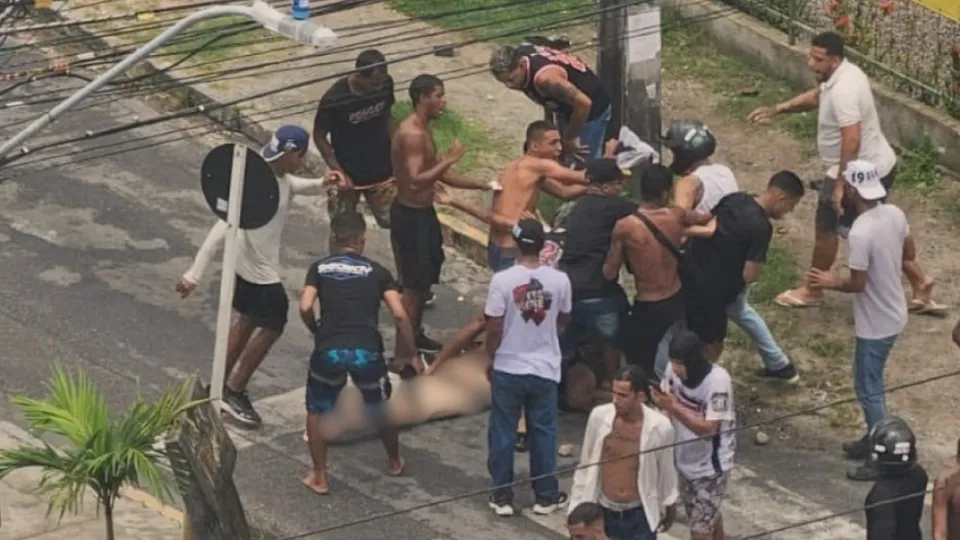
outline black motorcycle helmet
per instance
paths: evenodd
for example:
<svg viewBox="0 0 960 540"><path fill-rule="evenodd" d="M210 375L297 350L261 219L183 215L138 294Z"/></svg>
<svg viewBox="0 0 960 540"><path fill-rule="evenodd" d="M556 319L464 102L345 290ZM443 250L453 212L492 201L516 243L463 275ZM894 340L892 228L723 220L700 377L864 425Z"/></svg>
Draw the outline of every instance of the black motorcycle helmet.
<svg viewBox="0 0 960 540"><path fill-rule="evenodd" d="M673 155L673 160L670 166L671 171L678 175L686 173L691 166L697 162L708 158L715 153L717 142L709 128L699 121L691 120L682 120L673 122L662 139L663 144L670 149Z"/></svg>
<svg viewBox="0 0 960 540"><path fill-rule="evenodd" d="M887 416L873 426L868 436L870 447L870 461L882 476L898 476L910 470L917 463L916 437L906 422L897 416Z"/></svg>

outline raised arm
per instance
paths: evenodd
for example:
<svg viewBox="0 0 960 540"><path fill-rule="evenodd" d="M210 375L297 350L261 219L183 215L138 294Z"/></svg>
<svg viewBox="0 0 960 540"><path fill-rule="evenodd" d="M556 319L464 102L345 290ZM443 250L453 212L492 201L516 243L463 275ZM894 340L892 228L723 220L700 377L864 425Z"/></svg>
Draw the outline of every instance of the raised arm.
<svg viewBox="0 0 960 540"><path fill-rule="evenodd" d="M322 193L324 187L342 181L344 177L339 171L333 170L329 170L325 176L318 178L305 178L289 174L286 177L290 184L291 193L299 195L317 195Z"/></svg>
<svg viewBox="0 0 960 540"><path fill-rule="evenodd" d="M587 186L582 184L565 184L553 178L547 177L543 179L541 186L544 191L557 198L564 201L569 201L577 199L584 195L587 190Z"/></svg>
<svg viewBox="0 0 960 540"><path fill-rule="evenodd" d="M773 106L768 106L757 108L748 115L748 120L752 122L765 122L778 115L813 110L819 106L820 88L816 87L805 92L787 101L779 103Z"/></svg>
<svg viewBox="0 0 960 540"><path fill-rule="evenodd" d="M587 185L588 181L583 170L577 171L564 166L554 160L544 159L538 159L531 164L535 172L538 176L555 180L563 184L570 185Z"/></svg>
<svg viewBox="0 0 960 540"><path fill-rule="evenodd" d="M393 141L402 151L404 158L401 163L395 165L401 170L399 175L409 179L417 187L422 188L427 187L442 179L443 175L464 156L465 150L462 144L458 141L453 144L447 155L437 159L436 164L430 168L426 168L427 139L425 133L398 132Z"/></svg>

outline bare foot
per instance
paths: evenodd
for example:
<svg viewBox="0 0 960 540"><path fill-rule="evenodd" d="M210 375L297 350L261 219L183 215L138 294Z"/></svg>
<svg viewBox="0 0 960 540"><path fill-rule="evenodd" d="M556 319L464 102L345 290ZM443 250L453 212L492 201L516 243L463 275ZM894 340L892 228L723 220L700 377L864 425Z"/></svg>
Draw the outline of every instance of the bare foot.
<svg viewBox="0 0 960 540"><path fill-rule="evenodd" d="M391 460L387 471L387 475L393 477L398 477L403 475L405 465L405 461L401 458L395 461Z"/></svg>
<svg viewBox="0 0 960 540"><path fill-rule="evenodd" d="M302 481L305 486L319 495L329 495L329 487L325 479L321 480L314 470Z"/></svg>

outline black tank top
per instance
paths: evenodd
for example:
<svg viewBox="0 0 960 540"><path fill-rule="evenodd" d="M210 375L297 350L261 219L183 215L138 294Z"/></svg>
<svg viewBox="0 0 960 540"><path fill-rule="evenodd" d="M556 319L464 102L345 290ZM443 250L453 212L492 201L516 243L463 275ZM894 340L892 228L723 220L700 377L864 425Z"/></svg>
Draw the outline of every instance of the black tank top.
<svg viewBox="0 0 960 540"><path fill-rule="evenodd" d="M572 107L565 103L560 103L544 96L535 88L534 81L538 73L549 66L558 66L566 71L569 82L579 89L591 99L592 104L588 120L597 119L611 104L610 99L597 75L576 55L546 47L525 44L518 47L518 51L529 61L529 68L526 83L522 90L529 98L548 109L569 117L573 111Z"/></svg>

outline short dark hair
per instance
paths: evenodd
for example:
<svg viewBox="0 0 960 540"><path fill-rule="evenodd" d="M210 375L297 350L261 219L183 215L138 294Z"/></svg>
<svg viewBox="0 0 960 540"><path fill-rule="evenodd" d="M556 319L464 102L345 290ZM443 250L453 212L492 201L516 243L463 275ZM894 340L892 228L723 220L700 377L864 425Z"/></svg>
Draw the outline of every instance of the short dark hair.
<svg viewBox="0 0 960 540"><path fill-rule="evenodd" d="M527 128L525 136L527 142L529 142L540 139L546 132L558 130L557 126L551 122L544 120L538 120L530 123Z"/></svg>
<svg viewBox="0 0 960 540"><path fill-rule="evenodd" d="M366 231L366 222L362 214L356 211L347 211L335 215L331 221L330 229L333 243L338 244L349 244L357 242L363 235Z"/></svg>
<svg viewBox="0 0 960 540"><path fill-rule="evenodd" d="M387 72L386 58L379 50L373 49L369 49L362 52L358 55L355 63L355 67L362 76L366 77L370 77L380 70Z"/></svg>
<svg viewBox="0 0 960 540"><path fill-rule="evenodd" d="M427 74L421 74L414 78L411 83L409 89L409 95L413 106L416 107L422 98L430 96L434 91L443 87L443 81L439 78L433 75Z"/></svg>
<svg viewBox="0 0 960 540"><path fill-rule="evenodd" d="M489 67L492 73L496 76L512 72L519 66L522 55L521 51L512 46L504 46L495 50L491 55L489 63Z"/></svg>
<svg viewBox="0 0 960 540"><path fill-rule="evenodd" d="M567 522L568 526L580 524L588 525L600 522L603 518L604 513L602 508L599 504L592 502L583 502L573 509L568 516Z"/></svg>
<svg viewBox="0 0 960 540"><path fill-rule="evenodd" d="M642 391L644 394L649 395L650 380L644 369L638 365L628 365L620 369L613 380L629 382L633 392Z"/></svg>
<svg viewBox="0 0 960 540"><path fill-rule="evenodd" d="M671 360L677 360L687 365L694 364L705 358L705 347L702 341L696 334L691 331L683 329L676 332L673 337L669 345L669 356Z"/></svg>
<svg viewBox="0 0 960 540"><path fill-rule="evenodd" d="M777 189L789 197L795 199L799 199L803 197L805 193L805 189L802 181L798 175L791 171L785 170L776 173L772 176L768 184L768 188Z"/></svg>
<svg viewBox="0 0 960 540"><path fill-rule="evenodd" d="M673 181L673 173L666 167L659 164L648 166L641 174L640 181L640 200L647 202L660 200L664 194L668 193L672 189Z"/></svg>
<svg viewBox="0 0 960 540"><path fill-rule="evenodd" d="M845 54L845 46L843 36L836 32L828 31L819 34L812 38L811 45L825 50L827 55L838 58L844 58Z"/></svg>

